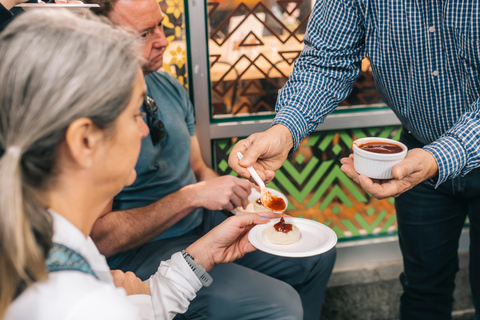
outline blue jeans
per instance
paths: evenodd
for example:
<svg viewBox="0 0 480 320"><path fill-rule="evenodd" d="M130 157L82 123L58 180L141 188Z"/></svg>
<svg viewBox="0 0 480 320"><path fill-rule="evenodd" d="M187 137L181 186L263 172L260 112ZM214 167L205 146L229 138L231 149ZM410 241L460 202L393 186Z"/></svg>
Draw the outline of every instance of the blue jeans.
<svg viewBox="0 0 480 320"><path fill-rule="evenodd" d="M202 288L192 302L184 315L176 315L175 320L183 319L242 320L250 319L275 320L319 320L323 298L327 283L333 267L337 251L333 249L323 254L305 258L286 258L268 254L258 250L250 253L233 263L217 265L210 273L213 279L211 286ZM110 267L135 272L137 276L143 280L147 279L157 271L160 261L169 259L172 254L185 248L227 218L222 212L204 210L204 223L194 231L179 237L159 240L148 243L130 252L130 256L119 265Z"/></svg>
<svg viewBox="0 0 480 320"><path fill-rule="evenodd" d="M420 319L451 319L455 276L459 269L458 252L459 238L467 216L470 220L470 262L469 269L473 301L476 311L475 319L480 319L480 169L475 169L465 176L447 180L436 189L424 183L420 184L399 196L395 202L397 215L399 240L403 256L404 271L399 277L404 290L400 304L400 318L405 320ZM423 147L420 143L407 133L403 132L400 140L410 148Z"/></svg>

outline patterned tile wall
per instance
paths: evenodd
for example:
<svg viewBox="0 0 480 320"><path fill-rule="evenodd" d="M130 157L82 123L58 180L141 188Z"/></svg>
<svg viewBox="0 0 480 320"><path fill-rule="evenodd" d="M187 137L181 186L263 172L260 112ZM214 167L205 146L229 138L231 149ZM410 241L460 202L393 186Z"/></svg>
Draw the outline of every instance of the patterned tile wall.
<svg viewBox="0 0 480 320"><path fill-rule="evenodd" d="M221 119L237 116L249 116L273 114L278 92L286 82L294 66L294 62L303 48L303 39L314 0L214 0L207 3L209 34L209 46L212 111L213 118ZM349 98L342 103L343 109L354 105L366 105L382 103L374 85L370 66L367 59L362 64L362 75L358 80Z"/></svg>
<svg viewBox="0 0 480 320"><path fill-rule="evenodd" d="M268 186L282 192L288 196L289 200L288 214L319 221L331 227L340 239L349 239L366 236L388 234L396 231L396 220L393 199L376 200L340 171L340 159L350 153L351 144L354 139L366 136L379 136L397 139L400 132L399 127L389 127L343 130L314 133L303 141L299 150L288 158L282 168L277 171L275 179ZM278 36L277 50L269 52L278 55L281 62L274 63L282 68L276 71L270 67L267 76L272 72L277 75L270 80L268 76L263 80L258 80L258 75L248 75L261 64L268 63L268 55L243 67L245 72L239 77L229 78L227 70L222 68L221 55L213 53L211 48L210 61L212 70L219 69L220 74L227 75L223 82L212 81L214 114L228 114L272 112L278 88L282 86L288 75L299 52L297 48L303 37L304 28L310 12L303 1L287 1L279 0L268 6L254 2L248 3L208 2L210 30L210 46L221 44L223 40L217 37L223 33L218 27L224 19L234 17L236 12L240 15L262 17L279 13L284 17L279 21L284 23L283 30ZM170 44L165 53L163 69L175 76L188 89L188 80L184 7L183 0L160 0L159 4L164 12L163 24L167 38ZM340 105L344 107L382 103L375 89L368 60L362 63L362 75L357 81L351 95ZM216 170L221 174L233 174L227 163L228 153L239 138L212 140ZM265 43L260 36L256 38L254 33L245 35L238 44L238 59L246 59L252 54L259 53L257 49ZM296 21L288 17L298 14L300 6L304 7ZM235 28L227 27L226 35L235 32ZM270 40L275 30L264 33ZM283 48L293 42L295 49ZM218 16L223 9L222 17ZM240 63L235 67L242 67Z"/></svg>
<svg viewBox="0 0 480 320"><path fill-rule="evenodd" d="M185 27L184 4L183 0L157 0L164 14L163 24L165 33L169 44L164 55L164 60L163 69L174 76L188 89L188 76L187 63L186 44Z"/></svg>
<svg viewBox="0 0 480 320"><path fill-rule="evenodd" d="M291 215L316 220L325 224L335 231L339 239L347 239L375 235L389 234L395 232L397 227L393 198L378 200L371 196L344 174L340 169L340 159L350 154L352 142L356 139L368 136L374 136L398 139L400 135L400 126L388 126L362 129L337 130L324 132L316 132L302 142L301 147L289 157L282 167L276 173L276 178L267 186L278 190L287 195L289 202L287 213ZM213 141L214 154L217 173L230 174L236 175L228 166L227 160L232 147L239 139L222 139Z"/></svg>

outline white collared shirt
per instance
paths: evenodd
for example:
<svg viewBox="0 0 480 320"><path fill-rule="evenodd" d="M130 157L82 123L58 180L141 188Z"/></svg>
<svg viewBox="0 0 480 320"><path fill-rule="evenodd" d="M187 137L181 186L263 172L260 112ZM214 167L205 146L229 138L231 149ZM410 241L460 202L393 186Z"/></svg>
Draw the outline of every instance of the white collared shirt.
<svg viewBox="0 0 480 320"><path fill-rule="evenodd" d="M22 293L11 305L7 311L5 320L87 320L104 320L113 319L117 320L144 319L171 319L178 313L184 313L202 285L179 252L174 254L170 260L161 263L156 274L146 281L150 287L151 295L134 295L126 296L124 289L115 287L105 257L101 255L90 237L86 238L80 231L61 215L51 211L54 222L54 231L53 242L65 245L85 258L93 271L99 279L95 278L91 275L77 271L61 271L49 273L47 281L35 283Z"/></svg>

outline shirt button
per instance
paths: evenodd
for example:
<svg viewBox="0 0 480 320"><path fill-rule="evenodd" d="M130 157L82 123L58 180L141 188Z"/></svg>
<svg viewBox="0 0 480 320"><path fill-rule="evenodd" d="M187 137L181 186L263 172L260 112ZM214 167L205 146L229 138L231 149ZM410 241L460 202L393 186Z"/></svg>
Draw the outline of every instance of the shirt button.
<svg viewBox="0 0 480 320"><path fill-rule="evenodd" d="M437 76L439 75L439 71L436 70L432 72L432 75L436 77Z"/></svg>
<svg viewBox="0 0 480 320"><path fill-rule="evenodd" d="M428 28L428 31L431 33L435 32L435 27L432 26Z"/></svg>

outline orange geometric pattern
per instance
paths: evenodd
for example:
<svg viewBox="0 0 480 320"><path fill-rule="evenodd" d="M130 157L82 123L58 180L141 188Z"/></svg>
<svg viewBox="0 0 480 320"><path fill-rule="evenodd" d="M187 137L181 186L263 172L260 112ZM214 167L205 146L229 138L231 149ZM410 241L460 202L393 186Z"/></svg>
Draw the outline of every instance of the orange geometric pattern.
<svg viewBox="0 0 480 320"><path fill-rule="evenodd" d="M213 116L242 115L274 114L274 109L278 92L282 88L293 68L294 62L299 56L303 47L303 39L311 9L311 2L302 0L279 0L267 6L264 1L251 1L238 3L234 0L226 0L221 3L216 1L207 3L209 31L210 70ZM375 88L372 74L367 61L365 62L360 76L351 94L341 105L345 107L356 105L368 105L382 102Z"/></svg>

